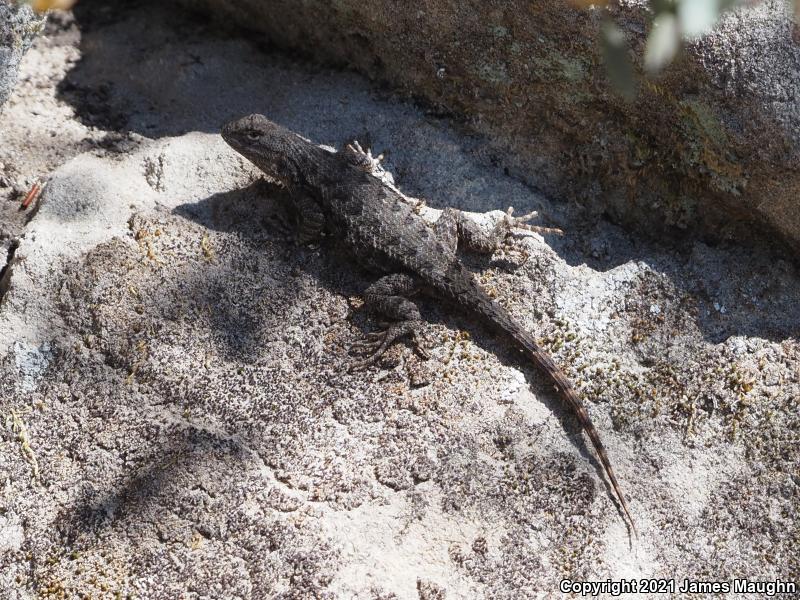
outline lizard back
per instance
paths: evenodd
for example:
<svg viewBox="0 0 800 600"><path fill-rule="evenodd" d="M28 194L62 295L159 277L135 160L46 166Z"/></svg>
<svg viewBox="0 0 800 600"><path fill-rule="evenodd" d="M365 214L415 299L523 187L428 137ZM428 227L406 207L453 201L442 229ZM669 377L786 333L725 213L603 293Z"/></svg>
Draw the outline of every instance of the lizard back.
<svg viewBox="0 0 800 600"><path fill-rule="evenodd" d="M330 153L260 115L251 115L227 125L221 133L227 142L270 176L284 183L293 195L305 194L315 201L330 232L344 243L365 266L372 266L389 273L403 271L426 283L427 287L467 308L510 337L516 344L550 380L561 397L573 411L589 437L634 533L636 528L602 442L578 394L564 374L525 328L483 290L474 275L463 266L457 256L455 246L449 246L403 198L342 153Z"/></svg>

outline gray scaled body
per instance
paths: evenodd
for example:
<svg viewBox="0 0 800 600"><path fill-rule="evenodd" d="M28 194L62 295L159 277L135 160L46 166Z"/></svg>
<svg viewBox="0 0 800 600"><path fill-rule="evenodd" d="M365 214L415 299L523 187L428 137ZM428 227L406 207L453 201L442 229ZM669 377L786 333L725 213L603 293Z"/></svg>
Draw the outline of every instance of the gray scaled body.
<svg viewBox="0 0 800 600"><path fill-rule="evenodd" d="M348 151L334 153L327 151L260 115L251 115L225 125L222 137L236 150L256 165L270 178L285 186L300 218L298 236L301 241L309 241L325 233L343 242L363 265L386 274L365 291L365 302L394 322L386 330L369 335L359 346L371 355L358 366L373 363L398 337L409 336L417 343L422 322L418 308L408 297L418 290L449 299L483 318L489 325L504 332L553 383L557 392L573 411L590 439L632 528L637 531L599 435L578 395L566 377L528 331L482 289L474 275L464 267L456 254L459 243L475 250L489 252L501 243L511 228L523 226L527 217L513 218L510 210L489 235L484 234L474 222L458 210L447 208L431 227L399 193L372 175L363 155Z"/></svg>

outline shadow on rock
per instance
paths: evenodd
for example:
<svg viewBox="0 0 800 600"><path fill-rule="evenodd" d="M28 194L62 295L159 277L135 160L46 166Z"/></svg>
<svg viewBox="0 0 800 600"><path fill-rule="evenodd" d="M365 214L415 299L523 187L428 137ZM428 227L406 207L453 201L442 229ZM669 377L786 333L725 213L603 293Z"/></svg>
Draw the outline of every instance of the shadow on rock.
<svg viewBox="0 0 800 600"><path fill-rule="evenodd" d="M260 180L242 189L216 194L196 203L187 203L176 208L174 212L213 230L227 232L236 232L251 240L260 240L265 231L278 229L280 242L285 248L293 269L304 272L332 293L341 296L360 295L376 276L361 268L348 269L343 266L353 264L346 252L331 240L322 242L325 250L319 258L312 248L296 246L286 225L285 202L282 198L286 193L282 187ZM478 325L459 316L460 311L449 303L436 299L421 297L420 304L424 317L430 323L439 322L455 330L464 329L470 331L478 345L487 351L497 355L503 364L523 369L529 386L550 411L559 416L571 441L585 460L593 464L601 479L605 482L603 468L585 442L576 419L552 390L552 384L525 357L514 350L513 342L500 335L493 334L491 328L483 324ZM364 333L378 329L375 317L363 310L356 313L352 320ZM470 261L487 259L473 256ZM254 252L264 252L255 246Z"/></svg>
<svg viewBox="0 0 800 600"><path fill-rule="evenodd" d="M255 242L262 242L266 240L288 240L289 232L285 229L287 216L280 198L286 193L278 186L260 178L244 188L218 193L196 202L188 202L180 205L173 209L173 213L199 224L211 230L223 232L233 232Z"/></svg>
<svg viewBox="0 0 800 600"><path fill-rule="evenodd" d="M197 504L197 498L208 498L209 491L205 487L215 480L206 473L241 467L246 458L238 443L209 432L192 428L188 428L156 441L148 450L153 454L142 466L124 475L121 479L98 488L91 488L85 493L84 498L68 509L59 521L58 529L66 546L75 548L87 543L107 529L116 529L125 522L124 530L157 530L170 523L175 530L175 515L181 515L179 520L189 521L189 533L193 527L208 535L214 535L212 531L203 532L203 523L191 523L193 511L191 504Z"/></svg>
<svg viewBox="0 0 800 600"><path fill-rule="evenodd" d="M151 138L178 135L191 131L215 132L230 119L254 112L266 112L279 119L293 106L300 109L328 99L331 82L323 83L317 94L306 94L307 86L298 87L304 80L304 72L290 67L291 61L285 56L259 52L264 43L259 40L245 41L240 30L234 36L206 17L164 3L141 1L110 5L100 0L81 0L73 10L81 35L81 58L58 86L59 97L74 107L77 117L86 125L114 131L132 131Z"/></svg>

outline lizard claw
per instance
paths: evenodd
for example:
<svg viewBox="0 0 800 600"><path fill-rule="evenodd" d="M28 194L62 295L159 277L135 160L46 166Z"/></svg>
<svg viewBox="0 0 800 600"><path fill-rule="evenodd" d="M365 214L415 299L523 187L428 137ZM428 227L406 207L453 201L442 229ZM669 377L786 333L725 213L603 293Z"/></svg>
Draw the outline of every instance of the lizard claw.
<svg viewBox="0 0 800 600"><path fill-rule="evenodd" d="M366 358L351 363L347 371L351 371L364 368L374 364L381 358L394 342L405 336L410 336L413 346L423 358L428 359L430 354L423 345L419 331L419 321L405 321L393 324L378 332L372 332L365 335L364 339L353 343L350 350L366 353Z"/></svg>
<svg viewBox="0 0 800 600"><path fill-rule="evenodd" d="M381 161L385 158L382 153L377 156L373 156L370 149L364 150L357 140L346 146L347 151L346 156L351 163L369 173L398 194L405 199L406 197L400 193L395 186L393 175L382 166Z"/></svg>
<svg viewBox="0 0 800 600"><path fill-rule="evenodd" d="M350 153L350 157L353 162L369 173L379 175L384 171L380 163L383 159L385 155L381 154L376 157L372 155L371 149L364 150L358 141L354 139L353 143L346 146Z"/></svg>
<svg viewBox="0 0 800 600"><path fill-rule="evenodd" d="M509 207L506 212L504 218L510 230L511 228L521 229L538 233L551 233L559 235L563 235L563 230L559 229L533 225L529 224L528 222L538 217L538 212L534 211L518 217L513 217L514 207Z"/></svg>

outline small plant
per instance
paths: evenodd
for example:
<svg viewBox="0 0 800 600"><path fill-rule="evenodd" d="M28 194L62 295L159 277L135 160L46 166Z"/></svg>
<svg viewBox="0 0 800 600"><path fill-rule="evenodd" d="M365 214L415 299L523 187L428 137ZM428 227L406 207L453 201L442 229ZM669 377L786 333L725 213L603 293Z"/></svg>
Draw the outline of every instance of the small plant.
<svg viewBox="0 0 800 600"><path fill-rule="evenodd" d="M650 75L657 74L673 60L685 42L697 39L712 29L723 14L740 6L758 4L761 0L649 0L651 28L648 34L642 59L645 72ZM635 71L629 57L629 50L624 32L607 16L601 30L603 52L610 82L624 96L630 99L635 96ZM571 0L572 4L581 8L592 8L607 9L616 5L618 0ZM800 0L791 0L796 15L800 15Z"/></svg>

